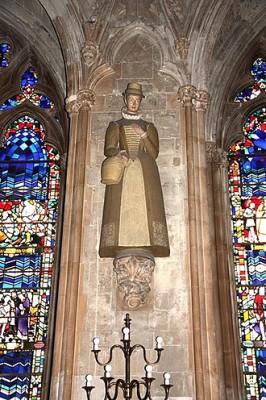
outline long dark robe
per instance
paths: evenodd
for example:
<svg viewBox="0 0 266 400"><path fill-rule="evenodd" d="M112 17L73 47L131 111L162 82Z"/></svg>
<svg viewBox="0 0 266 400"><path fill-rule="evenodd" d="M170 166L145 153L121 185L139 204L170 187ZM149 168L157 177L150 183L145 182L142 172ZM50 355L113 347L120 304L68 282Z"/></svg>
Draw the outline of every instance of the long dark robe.
<svg viewBox="0 0 266 400"><path fill-rule="evenodd" d="M99 255L103 257L116 257L122 250L135 249L141 249L148 250L155 257L165 257L169 255L169 245L163 198L158 168L155 160L159 152L159 146L158 133L154 125L143 120L131 120L122 118L118 121L110 123L106 131L105 144L105 157L115 157L122 151L126 151L129 158L129 162L125 169L122 179L118 184L106 186ZM131 128L131 124L139 124L148 135L141 139ZM132 172L136 174L132 180ZM145 210L145 215L141 216ZM124 204L126 198L127 204Z"/></svg>

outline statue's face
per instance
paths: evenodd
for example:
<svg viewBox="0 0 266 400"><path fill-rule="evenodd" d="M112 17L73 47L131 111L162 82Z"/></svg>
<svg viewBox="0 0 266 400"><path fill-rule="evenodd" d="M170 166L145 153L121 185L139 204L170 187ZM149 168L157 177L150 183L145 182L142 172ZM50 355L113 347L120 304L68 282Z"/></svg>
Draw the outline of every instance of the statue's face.
<svg viewBox="0 0 266 400"><path fill-rule="evenodd" d="M137 95L133 95L129 94L131 95L127 95L125 100L128 111L133 114L136 113L139 109L141 102L142 99L141 96Z"/></svg>

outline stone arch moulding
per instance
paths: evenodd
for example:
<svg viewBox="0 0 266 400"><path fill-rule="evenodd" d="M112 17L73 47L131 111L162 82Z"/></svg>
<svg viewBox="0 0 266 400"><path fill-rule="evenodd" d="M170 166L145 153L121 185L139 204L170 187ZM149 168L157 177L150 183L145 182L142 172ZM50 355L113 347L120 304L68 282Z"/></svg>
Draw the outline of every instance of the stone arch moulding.
<svg viewBox="0 0 266 400"><path fill-rule="evenodd" d="M87 86L93 90L96 84L102 79L114 72L113 66L114 66L120 50L125 43L134 37L140 35L145 38L158 49L160 57L160 66L158 72L162 74L168 75L174 79L180 87L181 86L187 83L187 75L183 72L185 64L181 60L182 66L177 61L177 56L175 53L175 49L173 49L167 39L166 35L162 35L162 32L155 28L151 29L142 23L137 22L120 30L108 40L102 50L101 58L105 63L102 64L95 69L90 76Z"/></svg>

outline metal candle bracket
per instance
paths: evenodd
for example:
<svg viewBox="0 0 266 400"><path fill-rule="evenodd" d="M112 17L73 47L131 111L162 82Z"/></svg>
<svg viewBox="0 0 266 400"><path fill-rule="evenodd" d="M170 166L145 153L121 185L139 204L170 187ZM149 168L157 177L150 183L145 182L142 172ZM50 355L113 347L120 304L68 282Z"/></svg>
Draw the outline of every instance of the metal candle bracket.
<svg viewBox="0 0 266 400"><path fill-rule="evenodd" d="M104 376L99 379L102 379L105 385L105 393L104 400L117 400L120 388L122 390L123 398L126 400L131 400L134 392L136 391L137 399L140 400L151 400L151 384L156 379L152 377L152 365L157 364L160 360L162 350L162 337L156 337L156 346L154 350L157 352L157 359L153 362L148 361L146 354L146 350L143 345L137 344L130 346L130 322L131 320L129 314L126 314L124 328L122 329L123 337L121 340L123 344L122 345L116 344L110 348L108 361L104 363L99 361L99 338L95 337L93 340L93 351L97 364L104 367ZM142 349L143 353L143 358L146 364L145 368L146 376L141 378L141 380L133 379L131 381L130 372L130 364L132 353L137 349ZM124 379L119 378L115 382L113 377L111 377L111 365L113 350L116 348L120 349L123 353L125 360L125 374ZM170 373L164 373L164 383L161 385L164 389L165 395L163 400L168 400L170 389L173 385L170 384ZM95 387L92 384L92 375L88 374L86 377L86 386L83 387L87 394L87 400L90 400L91 392Z"/></svg>

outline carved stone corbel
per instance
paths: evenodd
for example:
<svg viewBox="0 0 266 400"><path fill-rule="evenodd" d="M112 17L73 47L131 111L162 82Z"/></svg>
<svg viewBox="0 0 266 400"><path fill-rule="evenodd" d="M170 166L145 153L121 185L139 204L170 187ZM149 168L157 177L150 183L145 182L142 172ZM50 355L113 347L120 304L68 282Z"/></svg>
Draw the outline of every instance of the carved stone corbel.
<svg viewBox="0 0 266 400"><path fill-rule="evenodd" d="M147 296L151 289L150 285L152 280L152 276L155 266L155 262L153 256L144 251L134 252L130 251L119 254L114 260L114 270L117 275L118 290L124 294L122 302L123 307L127 309L137 309L146 304Z"/></svg>
<svg viewBox="0 0 266 400"><path fill-rule="evenodd" d="M95 63L100 53L98 45L94 43L95 42L89 40L88 42L87 40L81 50L82 55L84 62L87 67L89 67L94 63Z"/></svg>

